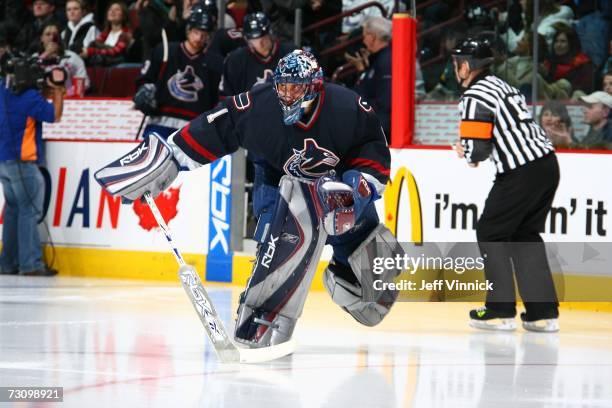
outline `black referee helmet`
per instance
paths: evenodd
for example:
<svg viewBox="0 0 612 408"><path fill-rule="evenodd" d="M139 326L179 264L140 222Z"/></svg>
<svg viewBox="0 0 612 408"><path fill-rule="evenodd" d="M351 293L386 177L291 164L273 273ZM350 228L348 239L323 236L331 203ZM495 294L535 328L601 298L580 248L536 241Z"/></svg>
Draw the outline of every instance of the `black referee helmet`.
<svg viewBox="0 0 612 408"><path fill-rule="evenodd" d="M493 53L489 41L485 39L467 38L460 42L459 46L452 51L452 55L458 62L467 61L469 65L470 70L473 70L488 66L494 62Z"/></svg>
<svg viewBox="0 0 612 408"><path fill-rule="evenodd" d="M214 31L216 24L216 19L212 13L208 10L202 6L202 3L198 3L191 7L189 18L188 18L186 24L188 30L194 28L196 28L208 32Z"/></svg>
<svg viewBox="0 0 612 408"><path fill-rule="evenodd" d="M243 34L247 40L259 38L269 33L270 25L270 21L266 14L262 12L257 12L255 13L248 14L244 17L243 24Z"/></svg>

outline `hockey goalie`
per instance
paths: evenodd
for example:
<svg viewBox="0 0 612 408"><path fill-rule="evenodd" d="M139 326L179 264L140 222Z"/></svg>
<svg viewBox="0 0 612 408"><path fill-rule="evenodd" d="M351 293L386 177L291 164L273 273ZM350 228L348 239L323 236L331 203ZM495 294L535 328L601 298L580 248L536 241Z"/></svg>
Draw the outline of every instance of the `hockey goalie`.
<svg viewBox="0 0 612 408"><path fill-rule="evenodd" d="M396 291L374 289L373 280L393 281L399 270L389 270L377 275L372 272L373 257L392 257L403 250L392 235L379 221L374 203L381 195L389 177L390 153L378 119L369 104L351 90L324 82L322 70L313 55L303 50L296 50L282 58L275 70L272 83L259 85L248 92L227 98L174 133L166 140L154 133L129 154L98 171L95 178L107 191L128 201L140 199L147 191L154 197L170 185L181 169L194 170L242 147L265 160L264 172L255 182L254 209L259 220L255 236L259 244L252 274L240 299L235 330L235 341L251 348L274 346L290 340L300 315L324 245L333 246L333 256L324 274L324 284L333 301L363 325L374 326L384 319L397 297Z"/></svg>

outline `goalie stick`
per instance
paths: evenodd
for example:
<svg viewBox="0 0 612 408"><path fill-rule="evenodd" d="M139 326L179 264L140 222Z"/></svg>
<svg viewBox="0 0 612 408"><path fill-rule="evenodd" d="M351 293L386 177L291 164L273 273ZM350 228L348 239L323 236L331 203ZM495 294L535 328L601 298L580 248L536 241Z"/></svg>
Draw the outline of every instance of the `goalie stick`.
<svg viewBox="0 0 612 408"><path fill-rule="evenodd" d="M202 323L220 361L224 363L255 363L273 360L291 354L295 349L295 341L293 340L274 346L258 348L246 348L238 347L231 339L214 307L212 302L200 279L196 270L193 266L186 264L182 256L173 241L169 228L165 222L151 194L147 192L144 197L168 243L180 267L178 273L183 287Z"/></svg>

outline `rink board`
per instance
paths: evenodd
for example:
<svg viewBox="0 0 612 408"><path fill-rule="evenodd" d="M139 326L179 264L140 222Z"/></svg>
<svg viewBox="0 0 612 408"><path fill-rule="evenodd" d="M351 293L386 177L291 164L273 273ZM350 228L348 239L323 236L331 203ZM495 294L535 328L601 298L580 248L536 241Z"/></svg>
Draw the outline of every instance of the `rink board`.
<svg viewBox="0 0 612 408"><path fill-rule="evenodd" d="M105 193L94 179L95 171L134 148L137 144L133 142L50 141L46 143L47 161L44 171L46 192L44 211L48 230L41 225L40 234L44 242L53 242L54 249L47 245L46 258L49 263L54 259L53 265L63 274L68 275L162 279L171 271L176 270L176 264L168 249L166 240L159 232L153 217L146 205L138 202L127 205L121 204L118 198L112 197ZM203 268L208 237L209 189L210 169L206 166L195 171L182 173L168 190L155 200L173 233L175 242L189 261ZM0 193L0 208L4 208L4 197Z"/></svg>
<svg viewBox="0 0 612 408"><path fill-rule="evenodd" d="M47 184L49 189L46 219L55 248L55 266L65 275L170 280L175 280L176 265L145 207L141 205L119 205L117 201L103 193L93 178L94 171L133 148L134 142L114 142L52 141L47 143ZM395 225L400 241L467 242L476 240L470 215L465 222L457 215L453 225L451 208L472 208L479 214L494 177L494 169L490 163L483 163L478 169L470 168L449 149L419 149L392 150L391 182L383 199L376 202L382 219L391 227ZM562 177L553 207L566 209L565 219L557 217L554 230L549 219L544 239L550 242L610 242L609 206L612 201L612 190L606 188L605 174L612 174L612 160L609 154L581 153L560 153L559 158ZM210 168L206 166L198 170L181 174L169 191L158 203L167 216L177 244L191 263L204 275L208 240ZM231 283L243 285L252 269L252 256L234 255ZM323 289L320 277L315 276L313 289ZM612 276L612 271L602 271L599 276L606 279ZM40 234L45 238L48 234L43 228ZM324 260L319 266L318 275L325 264ZM48 260L53 251L47 248ZM5 204L0 195L0 207Z"/></svg>

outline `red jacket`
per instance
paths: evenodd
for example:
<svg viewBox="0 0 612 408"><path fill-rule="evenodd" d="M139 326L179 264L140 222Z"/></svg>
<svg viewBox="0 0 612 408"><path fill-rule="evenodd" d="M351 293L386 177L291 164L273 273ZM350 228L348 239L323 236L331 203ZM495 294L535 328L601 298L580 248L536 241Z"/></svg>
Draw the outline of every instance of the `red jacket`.
<svg viewBox="0 0 612 408"><path fill-rule="evenodd" d="M132 34L130 28L124 27L117 41L113 47L105 46L105 42L110 33L110 30L106 30L100 33L93 44L87 48L87 55L90 56L94 55L117 56L125 52L130 43L132 38Z"/></svg>
<svg viewBox="0 0 612 408"><path fill-rule="evenodd" d="M572 84L573 90L581 90L587 93L591 93L594 89L594 70L593 65L589 57L585 53L581 52L568 61L564 58L554 59L548 59L543 63L548 71L547 79L552 82L561 79L566 79Z"/></svg>

